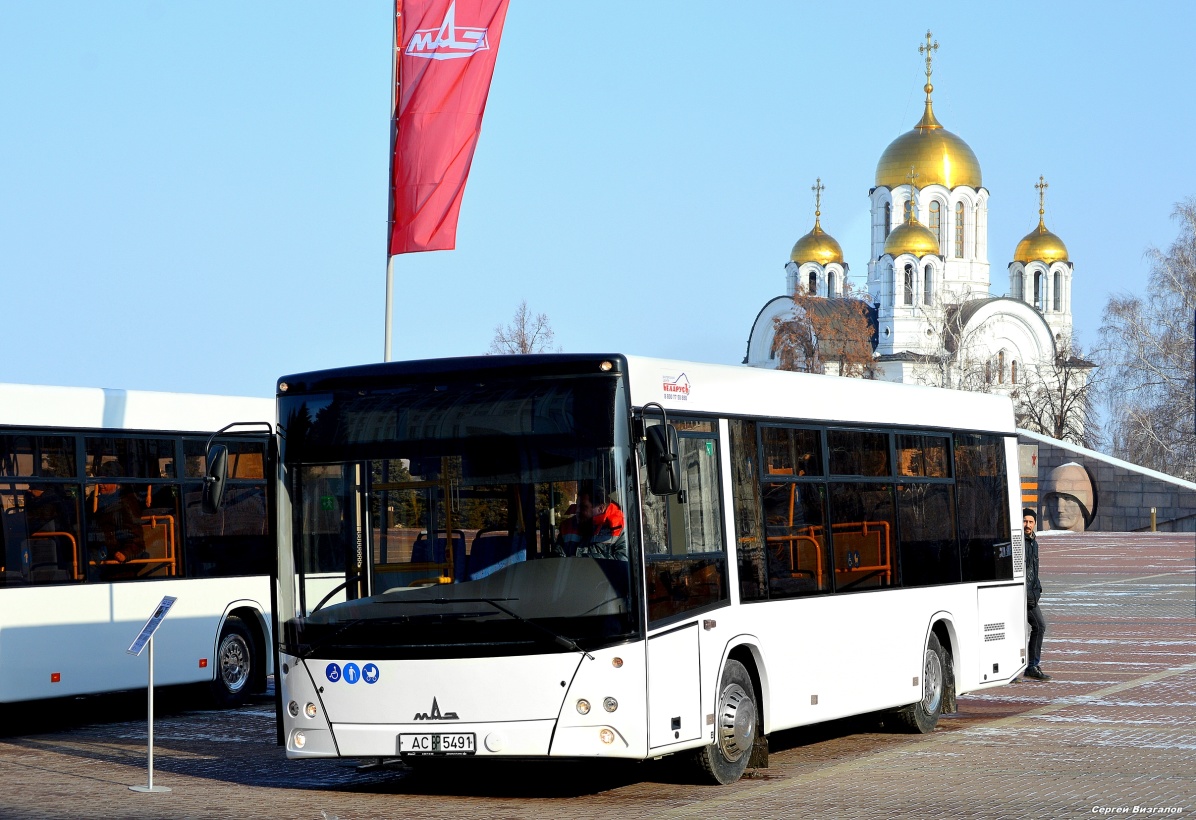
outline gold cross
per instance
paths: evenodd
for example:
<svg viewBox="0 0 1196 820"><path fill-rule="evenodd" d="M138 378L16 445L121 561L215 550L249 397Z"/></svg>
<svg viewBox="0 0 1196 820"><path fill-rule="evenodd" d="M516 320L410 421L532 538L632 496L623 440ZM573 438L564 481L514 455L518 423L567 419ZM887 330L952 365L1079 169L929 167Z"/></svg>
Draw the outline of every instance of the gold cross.
<svg viewBox="0 0 1196 820"><path fill-rule="evenodd" d="M932 72L932 52L937 51L940 45L935 41L931 44L932 36L932 32L928 29L926 36L926 43L919 46L919 53L925 55L926 69L925 71L928 85Z"/></svg>
<svg viewBox="0 0 1196 820"><path fill-rule="evenodd" d="M907 180L909 180L910 190L910 199L906 204L907 209L906 214L910 221L916 220L914 204L914 184L916 180L920 175L915 171L915 166L911 165L909 174L906 175Z"/></svg>
<svg viewBox="0 0 1196 820"><path fill-rule="evenodd" d="M1040 175L1039 183L1034 186L1039 192L1040 202L1040 217L1044 216L1044 203L1045 191L1049 186L1049 184L1045 182L1044 177Z"/></svg>
<svg viewBox="0 0 1196 820"><path fill-rule="evenodd" d="M820 198L821 192L826 189L821 183L820 178L816 178L816 185L811 187L811 190L815 192L816 196L816 220L820 215Z"/></svg>

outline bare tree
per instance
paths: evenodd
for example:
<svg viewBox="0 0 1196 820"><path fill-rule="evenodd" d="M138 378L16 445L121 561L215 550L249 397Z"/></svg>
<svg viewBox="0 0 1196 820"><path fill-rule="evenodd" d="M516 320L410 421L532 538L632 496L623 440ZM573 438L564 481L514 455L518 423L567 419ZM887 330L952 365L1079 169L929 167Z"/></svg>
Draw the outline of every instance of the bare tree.
<svg viewBox="0 0 1196 820"><path fill-rule="evenodd" d="M850 283L846 283L841 297L827 298L803 292L800 288L793 296L794 305L792 313L774 318L774 345L779 361L778 369L814 373L830 373L841 376L872 379L877 376L872 339L874 331L869 317L870 309L865 300L856 296Z"/></svg>
<svg viewBox="0 0 1196 820"><path fill-rule="evenodd" d="M1196 479L1196 382L1193 348L1196 325L1196 198L1189 198L1176 205L1172 215L1180 224L1179 236L1166 252L1151 247L1146 253L1151 265L1145 296L1125 293L1112 296L1104 309L1097 360L1107 371L1104 394L1110 412L1109 429L1113 455L1184 479Z"/></svg>
<svg viewBox="0 0 1196 820"><path fill-rule="evenodd" d="M496 325L494 336L488 350L488 354L523 354L551 352L555 338L547 316L542 313L532 316L524 299L520 304L511 323L506 326Z"/></svg>
<svg viewBox="0 0 1196 820"><path fill-rule="evenodd" d="M1093 449L1101 443L1100 431L1096 421L1096 403L1097 383L1093 376L1095 365L1084 358L1082 350L1074 340L1062 340L1058 346L1058 355L1052 359L1048 357L1023 370L1023 380L1012 393L1018 425L1028 430Z"/></svg>
<svg viewBox="0 0 1196 820"><path fill-rule="evenodd" d="M921 312L930 325L930 332L918 353L918 362L912 370L917 383L931 386L985 393L993 392L994 380L983 342L984 325L967 326L965 315L960 304L953 304L946 307L922 307Z"/></svg>

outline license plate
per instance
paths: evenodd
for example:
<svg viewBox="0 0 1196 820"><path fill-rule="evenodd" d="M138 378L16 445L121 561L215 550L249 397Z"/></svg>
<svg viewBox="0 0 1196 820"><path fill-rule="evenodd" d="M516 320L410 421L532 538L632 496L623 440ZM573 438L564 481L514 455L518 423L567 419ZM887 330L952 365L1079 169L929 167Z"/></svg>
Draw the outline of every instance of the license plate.
<svg viewBox="0 0 1196 820"><path fill-rule="evenodd" d="M398 753L403 754L426 755L471 755L476 753L475 733L436 733L408 734L398 735Z"/></svg>

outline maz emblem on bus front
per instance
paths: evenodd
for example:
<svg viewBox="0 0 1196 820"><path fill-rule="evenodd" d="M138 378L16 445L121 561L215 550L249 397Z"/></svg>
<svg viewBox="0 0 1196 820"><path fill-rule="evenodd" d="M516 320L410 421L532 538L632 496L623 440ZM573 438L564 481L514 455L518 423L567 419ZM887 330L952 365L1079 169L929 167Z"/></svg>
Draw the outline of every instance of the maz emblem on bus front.
<svg viewBox="0 0 1196 820"><path fill-rule="evenodd" d="M447 712L443 714L440 712L436 698L434 697L430 714L428 713L416 713L413 719L417 721L432 720L460 720L456 712Z"/></svg>

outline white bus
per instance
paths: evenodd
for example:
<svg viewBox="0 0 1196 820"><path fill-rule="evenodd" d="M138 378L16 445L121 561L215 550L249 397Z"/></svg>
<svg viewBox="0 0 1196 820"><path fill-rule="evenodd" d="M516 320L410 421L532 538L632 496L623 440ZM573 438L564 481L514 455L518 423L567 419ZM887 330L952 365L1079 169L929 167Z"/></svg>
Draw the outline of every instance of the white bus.
<svg viewBox="0 0 1196 820"><path fill-rule="evenodd" d="M1025 666L1025 600L1013 412L1006 398L884 383L614 355L529 355L389 363L288 376L279 382L278 628L284 742L290 758L440 756L645 759L685 752L713 782L730 783L765 755L770 732L868 712L890 709L914 731L929 732L958 694L1009 683Z"/></svg>
<svg viewBox="0 0 1196 820"><path fill-rule="evenodd" d="M264 690L271 663L271 614L270 581L274 557L265 479L271 438L265 433L222 437L232 453L225 506L215 515L200 510L205 446L212 433L232 422L272 422L273 401L262 399L0 383L0 703L145 688L147 679L146 661L125 652L164 595L178 598L155 637L155 683L164 685L210 682L219 703L236 704L252 691Z"/></svg>

